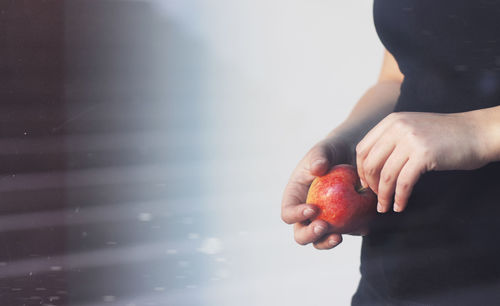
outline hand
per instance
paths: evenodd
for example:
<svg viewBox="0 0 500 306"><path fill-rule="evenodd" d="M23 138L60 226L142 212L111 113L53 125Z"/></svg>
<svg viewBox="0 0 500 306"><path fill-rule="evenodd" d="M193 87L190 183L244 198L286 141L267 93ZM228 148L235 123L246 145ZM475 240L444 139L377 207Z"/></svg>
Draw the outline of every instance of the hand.
<svg viewBox="0 0 500 306"><path fill-rule="evenodd" d="M378 212L385 212L389 210L394 196L394 211L399 212L404 210L413 188L421 175L427 171L440 170L469 170L478 168L487 163L484 152L484 141L480 139L479 123L476 117L468 113L444 114L403 112L390 114L372 129L359 143L356 148L356 160L358 172L364 187L369 186L378 196Z"/></svg>
<svg viewBox="0 0 500 306"><path fill-rule="evenodd" d="M320 213L315 205L305 204L309 186L316 176L320 176L326 173L333 165L343 163L349 163L354 155L353 150L345 141L335 137L329 137L312 148L300 162L292 174L285 189L282 202L281 212L283 221L294 226L294 233L295 241L302 245L313 243L314 247L318 249L330 249L338 245L342 240L342 235L329 232L328 224L324 221L320 220L308 221Z"/></svg>

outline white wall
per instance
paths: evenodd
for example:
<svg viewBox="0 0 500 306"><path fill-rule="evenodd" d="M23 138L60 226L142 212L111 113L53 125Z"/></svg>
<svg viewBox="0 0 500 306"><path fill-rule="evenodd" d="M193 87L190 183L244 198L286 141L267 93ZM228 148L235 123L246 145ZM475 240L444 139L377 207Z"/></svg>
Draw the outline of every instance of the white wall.
<svg viewBox="0 0 500 306"><path fill-rule="evenodd" d="M280 204L282 191L294 166L310 147L343 120L362 93L376 80L382 57L382 49L374 29L370 1L280 0L171 0L156 1L163 15L202 47L200 65L197 74L202 86L197 87L202 117L201 127L197 132L204 151L204 158L197 169L203 173L203 192L198 200L204 203L203 222L197 230L199 245L212 248L207 252L201 252L198 256L205 256L207 272L184 289L167 292L172 305L222 305L233 306L260 305L348 305L358 282L360 237L346 237L342 245L332 251L317 251L311 246L302 247L294 243L291 228L280 220ZM178 238L187 241L187 235ZM189 84L182 84L189 91Z"/></svg>

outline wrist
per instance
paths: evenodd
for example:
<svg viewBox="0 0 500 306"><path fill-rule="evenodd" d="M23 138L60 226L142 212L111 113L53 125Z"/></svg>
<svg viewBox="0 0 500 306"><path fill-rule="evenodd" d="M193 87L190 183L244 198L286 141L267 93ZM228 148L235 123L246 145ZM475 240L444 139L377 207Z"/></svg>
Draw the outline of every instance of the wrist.
<svg viewBox="0 0 500 306"><path fill-rule="evenodd" d="M463 114L467 116L467 121L475 132L476 137L475 142L479 157L483 162L485 164L496 161L500 161L500 106L496 107L488 108L468 112Z"/></svg>

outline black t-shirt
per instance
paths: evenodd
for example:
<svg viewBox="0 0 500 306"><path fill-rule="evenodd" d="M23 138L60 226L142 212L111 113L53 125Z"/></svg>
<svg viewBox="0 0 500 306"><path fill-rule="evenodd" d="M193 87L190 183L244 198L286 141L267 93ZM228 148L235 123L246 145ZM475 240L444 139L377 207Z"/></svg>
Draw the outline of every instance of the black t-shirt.
<svg viewBox="0 0 500 306"><path fill-rule="evenodd" d="M481 169L470 171L445 171L425 173L414 188L406 210L402 214L386 213L377 219L370 234L363 238L361 261L361 281L352 301L352 305L500 305L500 163L491 163ZM395 111L410 111L444 113L451 113L467 111L500 105L500 1L486 0L374 0L374 17L376 29L383 44L395 57L405 77Z"/></svg>

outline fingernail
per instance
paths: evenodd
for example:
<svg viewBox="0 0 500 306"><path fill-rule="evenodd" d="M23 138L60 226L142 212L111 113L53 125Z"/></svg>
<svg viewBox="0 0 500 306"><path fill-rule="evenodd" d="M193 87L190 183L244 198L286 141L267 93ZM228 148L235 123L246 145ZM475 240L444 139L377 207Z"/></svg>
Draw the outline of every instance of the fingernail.
<svg viewBox="0 0 500 306"><path fill-rule="evenodd" d="M303 214L305 217L309 217L313 215L315 212L314 210L310 208L306 208L303 212Z"/></svg>
<svg viewBox="0 0 500 306"><path fill-rule="evenodd" d="M316 160L312 163L312 168L314 168L326 162L324 161L326 160L320 159Z"/></svg>
<svg viewBox="0 0 500 306"><path fill-rule="evenodd" d="M314 233L317 235L323 234L322 233L325 229L325 227L318 225L317 224L314 228Z"/></svg>
<svg viewBox="0 0 500 306"><path fill-rule="evenodd" d="M395 201L394 206L394 211L397 212L401 212L401 206L397 203Z"/></svg>
<svg viewBox="0 0 500 306"><path fill-rule="evenodd" d="M381 203L377 203L377 210L379 213L383 213L384 212L383 209L383 205L382 207Z"/></svg>
<svg viewBox="0 0 500 306"><path fill-rule="evenodd" d="M329 240L329 245L332 246L334 246L338 244L339 242L339 241L332 239Z"/></svg>

